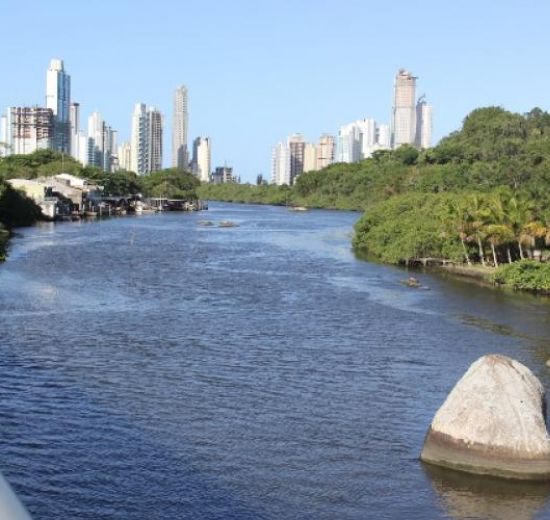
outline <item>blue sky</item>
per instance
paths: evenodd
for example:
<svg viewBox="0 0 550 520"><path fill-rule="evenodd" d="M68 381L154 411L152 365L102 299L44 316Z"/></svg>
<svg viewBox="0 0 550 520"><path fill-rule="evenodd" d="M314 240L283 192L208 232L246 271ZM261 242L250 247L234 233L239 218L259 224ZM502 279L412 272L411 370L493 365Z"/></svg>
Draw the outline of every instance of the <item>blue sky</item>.
<svg viewBox="0 0 550 520"><path fill-rule="evenodd" d="M137 101L157 106L165 116L165 165L170 162L172 92L181 83L189 88L190 137L209 135L213 144L213 165L231 164L244 180L254 180L259 172L269 177L271 147L293 132L302 132L308 140L316 140L322 132L336 133L339 126L359 118L373 117L380 122L390 122L393 75L402 66L418 76L418 94L425 93L434 110L434 130L436 140L459 127L466 113L479 106L498 105L522 113L535 106L550 110L550 49L547 25L550 18L550 2L543 0L414 1L326 0L212 0L208 2L180 0L85 2L60 0L16 2L0 1L3 73L0 77L0 106L44 104L45 72L52 56L62 58L72 78L72 98L81 103L83 118L96 109L119 132L122 139L129 139L131 111Z"/></svg>

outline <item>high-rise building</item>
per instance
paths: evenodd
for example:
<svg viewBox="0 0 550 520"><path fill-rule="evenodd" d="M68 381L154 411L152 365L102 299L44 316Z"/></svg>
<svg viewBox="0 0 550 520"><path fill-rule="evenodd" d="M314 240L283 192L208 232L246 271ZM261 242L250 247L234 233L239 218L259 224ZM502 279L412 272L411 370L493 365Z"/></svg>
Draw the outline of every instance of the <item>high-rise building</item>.
<svg viewBox="0 0 550 520"><path fill-rule="evenodd" d="M129 142L123 142L118 148L117 154L118 158L118 165L121 170L129 171L132 169L131 162L132 158L131 151L131 146Z"/></svg>
<svg viewBox="0 0 550 520"><path fill-rule="evenodd" d="M216 167L214 172L212 174L212 184L218 184L233 183L238 182L233 174L233 167L224 166L222 167Z"/></svg>
<svg viewBox="0 0 550 520"><path fill-rule="evenodd" d="M369 158L377 147L376 132L376 124L375 120L371 118L367 118L356 122L357 127L359 128L360 150L360 160L363 159Z"/></svg>
<svg viewBox="0 0 550 520"><path fill-rule="evenodd" d="M162 114L152 106L147 108L145 104L137 103L135 106L132 118L131 146L131 170L135 172L139 175L145 175L162 169L162 141L163 127Z"/></svg>
<svg viewBox="0 0 550 520"><path fill-rule="evenodd" d="M378 149L391 149L391 134L389 125L385 124L380 124L377 128L377 141Z"/></svg>
<svg viewBox="0 0 550 520"><path fill-rule="evenodd" d="M333 136L328 134L323 134L320 138L318 144L316 148L316 165L317 169L322 169L333 163L335 159L335 140Z"/></svg>
<svg viewBox="0 0 550 520"><path fill-rule="evenodd" d="M291 185L290 176L289 150L286 143L280 142L273 148L272 153L271 180L271 184L282 185Z"/></svg>
<svg viewBox="0 0 550 520"><path fill-rule="evenodd" d="M360 127L354 122L340 127L338 134L338 162L351 163L359 161L362 159L361 146L361 136Z"/></svg>
<svg viewBox="0 0 550 520"><path fill-rule="evenodd" d="M115 166L118 162L116 154L116 140L117 132L104 122L102 116L97 112L93 112L88 119L88 135L87 164L93 166L100 168L106 172L114 172Z"/></svg>
<svg viewBox="0 0 550 520"><path fill-rule="evenodd" d="M338 161L348 163L357 162L371 157L373 152L380 149L387 149L390 147L389 140L389 129L388 125L377 125L375 119L367 118L350 123L341 127L338 134Z"/></svg>
<svg viewBox="0 0 550 520"><path fill-rule="evenodd" d="M303 173L304 169L304 160L305 146L306 144L301 134L292 134L288 140L289 162L290 184L293 184L299 175Z"/></svg>
<svg viewBox="0 0 550 520"><path fill-rule="evenodd" d="M71 150L70 152L72 157L78 160L79 155L78 151L79 145L78 139L78 135L80 131L80 104L75 102L70 104L70 113L69 117L70 123L70 142Z"/></svg>
<svg viewBox="0 0 550 520"><path fill-rule="evenodd" d="M175 90L174 96L173 119L172 144L172 166L181 170L187 170L189 161L188 152L187 136L188 130L188 92L186 87L182 85Z"/></svg>
<svg viewBox="0 0 550 520"><path fill-rule="evenodd" d="M419 99L416 105L416 127L415 146L420 149L425 149L431 147L432 125L432 107L428 105L423 94Z"/></svg>
<svg viewBox="0 0 550 520"><path fill-rule="evenodd" d="M53 148L58 151L69 154L71 153L71 149L70 140L71 136L70 113L70 76L65 72L63 60L59 59L52 59L46 77L46 107L52 110L54 117L54 139Z"/></svg>
<svg viewBox="0 0 550 520"><path fill-rule="evenodd" d="M317 169L316 146L311 143L305 143L304 149L303 172L316 171Z"/></svg>
<svg viewBox="0 0 550 520"><path fill-rule="evenodd" d="M392 140L391 144L394 149L404 144L414 145L415 141L416 127L416 112L415 108L416 92L416 77L404 69L400 69L396 75L394 83L394 100L392 114Z"/></svg>
<svg viewBox="0 0 550 520"><path fill-rule="evenodd" d="M197 137L193 143L193 149L192 172L198 177L201 182L209 182L211 171L211 142L209 137Z"/></svg>
<svg viewBox="0 0 550 520"><path fill-rule="evenodd" d="M6 150L8 154L29 154L34 152L39 149L51 148L53 143L55 125L53 112L50 108L32 107L9 107L5 122L5 131Z"/></svg>

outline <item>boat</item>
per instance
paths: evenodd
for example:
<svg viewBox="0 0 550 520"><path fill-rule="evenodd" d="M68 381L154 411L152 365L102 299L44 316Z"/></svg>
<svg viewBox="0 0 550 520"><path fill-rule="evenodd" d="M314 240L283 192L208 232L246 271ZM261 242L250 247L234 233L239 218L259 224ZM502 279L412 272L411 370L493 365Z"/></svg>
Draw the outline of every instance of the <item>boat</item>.
<svg viewBox="0 0 550 520"><path fill-rule="evenodd" d="M138 214L142 214L155 213L157 210L139 201L137 201L135 205L135 213Z"/></svg>

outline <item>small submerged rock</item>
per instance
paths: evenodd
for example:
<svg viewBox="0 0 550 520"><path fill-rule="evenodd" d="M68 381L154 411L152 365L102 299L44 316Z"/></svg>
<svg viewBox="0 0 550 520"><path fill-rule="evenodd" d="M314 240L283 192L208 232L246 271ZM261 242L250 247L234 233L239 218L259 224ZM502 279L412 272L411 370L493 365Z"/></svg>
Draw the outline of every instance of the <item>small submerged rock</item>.
<svg viewBox="0 0 550 520"><path fill-rule="evenodd" d="M219 223L219 227L225 228L238 227L238 224L234 223L236 222L228 221L222 221Z"/></svg>
<svg viewBox="0 0 550 520"><path fill-rule="evenodd" d="M415 288L420 288L421 284L419 280L414 277L410 277L404 280L400 280L402 281L400 282L408 287Z"/></svg>
<svg viewBox="0 0 550 520"><path fill-rule="evenodd" d="M544 390L539 380L527 367L509 357L494 354L484 356L472 364L464 376L460 379L436 414L427 433L420 459L427 463L473 473L528 480L550 480L550 439L546 428Z"/></svg>

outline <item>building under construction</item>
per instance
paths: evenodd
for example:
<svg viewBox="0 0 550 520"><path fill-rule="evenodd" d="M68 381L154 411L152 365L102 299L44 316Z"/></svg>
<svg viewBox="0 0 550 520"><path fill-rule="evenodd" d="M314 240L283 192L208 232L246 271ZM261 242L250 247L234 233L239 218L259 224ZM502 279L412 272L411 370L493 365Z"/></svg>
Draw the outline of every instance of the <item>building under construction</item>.
<svg viewBox="0 0 550 520"><path fill-rule="evenodd" d="M12 107L8 110L7 131L8 129L7 142L9 148L8 153L15 154L28 154L40 149L52 148L54 133L54 115L52 110L48 108L36 107Z"/></svg>

